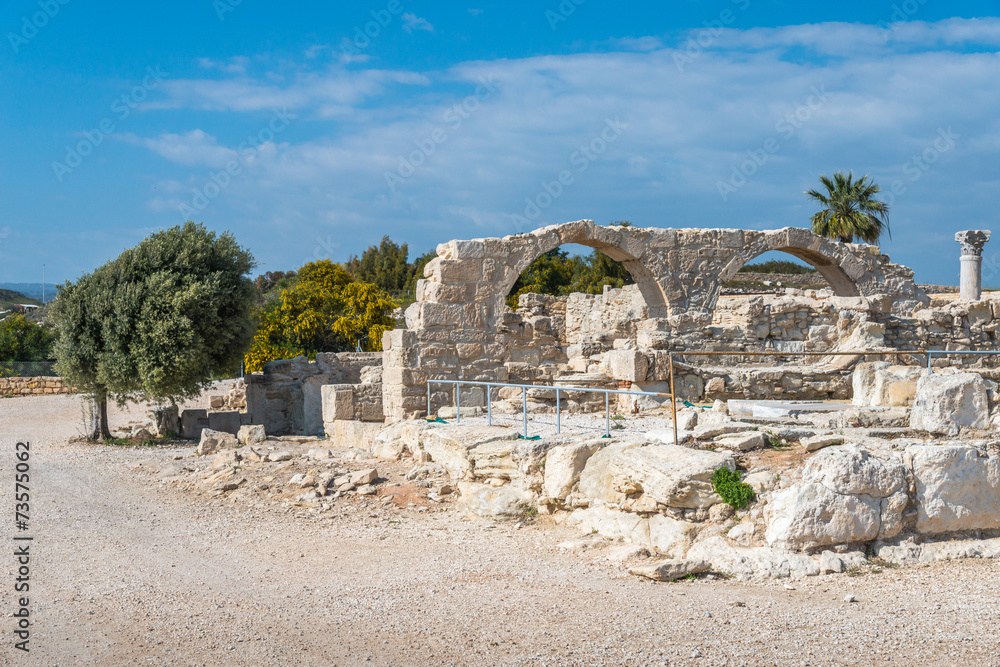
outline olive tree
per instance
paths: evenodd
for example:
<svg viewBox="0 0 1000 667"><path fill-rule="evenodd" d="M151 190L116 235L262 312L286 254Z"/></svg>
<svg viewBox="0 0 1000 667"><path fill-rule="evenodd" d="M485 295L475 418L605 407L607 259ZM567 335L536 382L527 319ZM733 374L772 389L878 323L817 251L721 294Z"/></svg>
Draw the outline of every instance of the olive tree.
<svg viewBox="0 0 1000 667"><path fill-rule="evenodd" d="M110 398L120 403L141 399L164 403L195 396L216 376L238 369L243 355L252 341L255 325L252 314L257 293L249 274L256 266L255 260L228 232L217 236L202 225L190 222L150 235L134 247L75 282L65 284L50 307L58 338L55 344L56 372L72 385L92 395L94 405L88 435L94 439L110 438L106 407Z"/></svg>

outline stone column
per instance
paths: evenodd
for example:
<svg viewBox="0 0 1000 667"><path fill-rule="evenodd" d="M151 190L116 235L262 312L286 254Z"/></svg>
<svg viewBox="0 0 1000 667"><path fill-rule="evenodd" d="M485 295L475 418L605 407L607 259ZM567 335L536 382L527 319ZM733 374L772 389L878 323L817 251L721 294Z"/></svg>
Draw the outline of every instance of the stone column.
<svg viewBox="0 0 1000 667"><path fill-rule="evenodd" d="M960 299L965 300L977 300L981 299L982 283L982 258L981 254L985 243L989 241L991 234L990 230L967 230L956 233L955 239L962 247L960 282Z"/></svg>

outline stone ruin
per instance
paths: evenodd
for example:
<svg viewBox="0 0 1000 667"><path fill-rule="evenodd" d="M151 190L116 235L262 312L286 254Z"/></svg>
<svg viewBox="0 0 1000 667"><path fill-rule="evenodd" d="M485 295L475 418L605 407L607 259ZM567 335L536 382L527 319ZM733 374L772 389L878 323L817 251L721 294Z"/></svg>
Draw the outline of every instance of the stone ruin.
<svg viewBox="0 0 1000 667"><path fill-rule="evenodd" d="M442 243L417 287L417 301L405 311L406 327L385 333L382 353L324 355L273 362L261 374L246 377L243 423L263 425L268 434L322 435L394 460L408 455L451 476L470 515L495 519L521 518L531 510L604 538L628 541L674 561L667 572L713 569L741 577L802 576L848 569L872 556L903 563L971 555L1000 556L1000 371L993 357L936 358L928 369L922 350L997 350L1000 299L932 299L915 284L912 272L869 245L834 243L799 228L773 231L611 228L582 220L511 237ZM431 385L429 413L427 381L440 379L547 385L527 390L527 408L532 415L553 412L553 385L669 391L668 356L674 354L676 398L713 404L683 408L677 416L678 444L662 398L621 396L613 403L615 412L659 418L659 427L609 438L565 434L526 441L510 426L488 426L478 415L489 401L493 414L521 413L521 389L462 387L463 424L429 423L424 417L454 417L454 389ZM536 257L567 242L589 245L624 263L637 284L595 295L521 295L516 312L504 301L515 281ZM817 268L828 287L761 295L722 295L722 288L744 265L768 250L786 251ZM711 478L720 467L743 470L757 500L738 512L718 495ZM566 413L604 411L604 396L562 396ZM978 232L959 241L983 244L989 233ZM979 288L978 276L963 274L963 282ZM725 352L725 356L699 357L694 352ZM800 352L829 353L800 360ZM767 351L787 358L754 356Z"/></svg>

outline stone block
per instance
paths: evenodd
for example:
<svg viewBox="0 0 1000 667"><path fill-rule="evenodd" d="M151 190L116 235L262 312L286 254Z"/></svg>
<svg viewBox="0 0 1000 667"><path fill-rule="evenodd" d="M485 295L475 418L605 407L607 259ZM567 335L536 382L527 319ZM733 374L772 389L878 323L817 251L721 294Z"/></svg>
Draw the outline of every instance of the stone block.
<svg viewBox="0 0 1000 667"><path fill-rule="evenodd" d="M852 376L853 405L861 407L904 407L912 404L916 394L917 383L921 374L921 368L909 366L892 366L886 362L863 362L856 366Z"/></svg>
<svg viewBox="0 0 1000 667"><path fill-rule="evenodd" d="M209 427L208 411L203 409L186 409L180 413L181 437L185 439L192 440L200 439L202 430Z"/></svg>
<svg viewBox="0 0 1000 667"><path fill-rule="evenodd" d="M1000 458L982 456L975 447L960 445L912 445L906 449L905 456L914 478L917 510L916 531L922 533L944 533L963 530L991 530L1000 528Z"/></svg>
<svg viewBox="0 0 1000 667"><path fill-rule="evenodd" d="M985 429L989 423L988 392L985 382L980 375L973 373L938 373L923 371L917 385L915 397L910 417L910 427L917 430L948 435L957 435L962 427Z"/></svg>
<svg viewBox="0 0 1000 667"><path fill-rule="evenodd" d="M355 420L354 385L341 385L324 385L321 389L323 422L331 422L337 420Z"/></svg>
<svg viewBox="0 0 1000 667"><path fill-rule="evenodd" d="M607 364L612 378L620 381L641 382L645 381L649 365L646 355L637 350L613 350L606 353Z"/></svg>
<svg viewBox="0 0 1000 667"><path fill-rule="evenodd" d="M529 491L522 490L508 485L496 487L475 482L464 481L459 482L458 487L461 494L459 501L466 509L469 514L477 517L498 520L515 520L523 518L531 507L535 500L535 495Z"/></svg>
<svg viewBox="0 0 1000 667"><path fill-rule="evenodd" d="M714 491L711 479L715 470L724 467L735 470L735 461L730 453L694 450L681 446L665 444L661 445L650 445L622 451L611 459L608 468L615 490L628 496L639 494L645 495L649 501L666 507L689 508L706 508L723 501Z"/></svg>
<svg viewBox="0 0 1000 667"><path fill-rule="evenodd" d="M208 427L213 430L228 433L235 436L238 433L241 426L240 413L236 411L228 411L226 412L210 412L208 415Z"/></svg>

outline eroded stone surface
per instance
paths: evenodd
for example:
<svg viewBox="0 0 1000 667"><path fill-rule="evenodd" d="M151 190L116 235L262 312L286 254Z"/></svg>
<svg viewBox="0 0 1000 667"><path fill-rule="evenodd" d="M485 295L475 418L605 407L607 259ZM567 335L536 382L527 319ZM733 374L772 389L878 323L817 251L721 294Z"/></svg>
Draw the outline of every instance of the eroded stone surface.
<svg viewBox="0 0 1000 667"><path fill-rule="evenodd" d="M628 496L643 495L649 500L666 507L689 508L706 508L722 501L713 488L711 480L714 471L723 467L735 469L735 462L731 454L691 449L683 446L667 445L649 445L643 447L625 450L616 454L610 461L608 469L615 490Z"/></svg>
<svg viewBox="0 0 1000 667"><path fill-rule="evenodd" d="M913 475L917 508L916 530L921 533L943 533L962 530L1000 528L1000 457L984 457L975 447L958 445L914 445L907 448L905 454Z"/></svg>
<svg viewBox="0 0 1000 667"><path fill-rule="evenodd" d="M910 417L910 428L945 435L957 435L962 427L981 429L986 428L989 422L989 409L986 383L980 375L973 373L943 373L925 372L918 381L914 402Z"/></svg>

